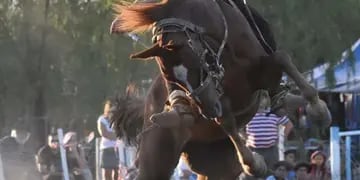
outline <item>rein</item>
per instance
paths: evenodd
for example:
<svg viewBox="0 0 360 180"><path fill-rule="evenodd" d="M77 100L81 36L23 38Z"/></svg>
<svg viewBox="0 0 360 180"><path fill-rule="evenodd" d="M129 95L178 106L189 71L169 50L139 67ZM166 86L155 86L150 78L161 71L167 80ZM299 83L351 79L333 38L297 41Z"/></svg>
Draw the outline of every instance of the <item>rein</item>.
<svg viewBox="0 0 360 180"><path fill-rule="evenodd" d="M257 24L247 4L247 2L246 0L242 0L244 4L244 6L246 10L247 11L243 13L247 13L250 18L250 21L248 21L255 29L256 32L255 32L259 37L260 43L264 45L266 50L271 53L273 53L275 52L267 42L264 37ZM236 4L235 4L233 0L228 0L229 3L238 13L243 14Z"/></svg>
<svg viewBox="0 0 360 180"><path fill-rule="evenodd" d="M269 52L274 53L274 49L272 49L270 45L267 42L263 36L263 35L255 21L253 16L248 6L247 7L247 3L246 0L243 0L243 2L245 6L245 8L247 12L248 13L251 20L250 24L251 23L252 23L256 30L258 35L259 35L260 38L262 43L266 48ZM232 3L234 2L232 0L228 0ZM234 7L239 10L237 6Z"/></svg>

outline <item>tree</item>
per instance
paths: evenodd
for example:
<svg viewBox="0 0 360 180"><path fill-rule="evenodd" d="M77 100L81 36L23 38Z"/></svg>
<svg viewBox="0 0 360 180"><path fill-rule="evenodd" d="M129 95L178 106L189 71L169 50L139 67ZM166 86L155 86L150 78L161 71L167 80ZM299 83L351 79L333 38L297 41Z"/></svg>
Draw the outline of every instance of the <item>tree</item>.
<svg viewBox="0 0 360 180"><path fill-rule="evenodd" d="M306 71L312 68L320 60L324 60L334 64L339 60L343 51L351 46L353 42L359 38L360 24L356 23L360 21L360 4L358 1L346 0L340 2L335 0L323 1L288 1L284 0L264 1L256 0L251 2L264 16L270 23L275 33L276 39L280 48L290 52L298 68L302 71Z"/></svg>
<svg viewBox="0 0 360 180"><path fill-rule="evenodd" d="M124 90L128 82L135 82L141 84L142 80L146 80L154 76L158 71L155 62L146 63L134 61L130 61L128 57L130 53L144 48L141 44L133 42L129 37L109 35L109 27L113 17L112 4L114 0L69 0L65 1L61 0L1 0L0 6L0 127L9 126L21 120L28 124L36 139L43 141L45 133L38 129L47 129L48 124L56 125L60 127L68 127L70 123L81 124L85 120L95 126L95 120L102 109L102 103L106 97L113 95L120 90ZM273 27L280 48L288 50L292 55L297 66L303 71L307 70L313 66L318 59L335 62L343 50L349 48L350 44L357 38L360 27L358 23L360 19L359 2L352 0L344 0L340 2L335 0L321 1L287 1L283 0L267 1L250 1L270 22ZM150 44L150 38L147 33L140 36L146 44Z"/></svg>
<svg viewBox="0 0 360 180"><path fill-rule="evenodd" d="M94 119L101 110L101 102L107 97L124 88L129 81L139 81L153 75L155 69L152 64L129 62L128 55L134 48L133 43L129 38L123 37L110 36L108 28L112 20L111 1L60 1L38 0L24 0L16 1L6 0L0 2L0 55L1 59L0 64L0 105L5 108L0 108L1 126L11 126L19 120L29 124L33 133L33 137L41 143L45 140L43 131L47 123L54 124L60 127L67 127L71 121L77 122L86 118Z"/></svg>

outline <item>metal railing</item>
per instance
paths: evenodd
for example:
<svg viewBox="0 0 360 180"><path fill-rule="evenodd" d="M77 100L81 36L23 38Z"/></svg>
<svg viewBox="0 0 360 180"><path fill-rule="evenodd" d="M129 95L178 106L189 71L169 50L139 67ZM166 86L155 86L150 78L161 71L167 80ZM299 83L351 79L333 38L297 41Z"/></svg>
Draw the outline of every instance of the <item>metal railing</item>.
<svg viewBox="0 0 360 180"><path fill-rule="evenodd" d="M335 126L330 128L330 155L331 165L330 163L332 179L335 180L340 180L341 178L341 153L340 151L341 147L340 145L341 137L345 137L345 174L346 180L352 180L351 151L351 137L354 136L359 136L360 134L360 130L347 131L341 132L338 127Z"/></svg>
<svg viewBox="0 0 360 180"><path fill-rule="evenodd" d="M0 180L5 180L5 178L4 173L2 160L1 153L0 154Z"/></svg>
<svg viewBox="0 0 360 180"><path fill-rule="evenodd" d="M60 147L61 162L62 166L63 176L64 180L68 180L70 179L69 176L69 171L67 161L66 153L63 141L63 131L60 127L59 129L57 129L58 136Z"/></svg>

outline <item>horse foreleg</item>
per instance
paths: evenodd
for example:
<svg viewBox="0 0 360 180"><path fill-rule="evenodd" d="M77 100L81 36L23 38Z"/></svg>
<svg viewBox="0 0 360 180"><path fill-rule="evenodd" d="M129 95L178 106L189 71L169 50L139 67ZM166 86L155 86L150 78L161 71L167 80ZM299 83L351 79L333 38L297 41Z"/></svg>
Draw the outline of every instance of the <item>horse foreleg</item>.
<svg viewBox="0 0 360 180"><path fill-rule="evenodd" d="M146 136L142 136L139 153L139 174L136 180L155 180L170 179L177 164L179 160L182 147L187 142L191 135L189 130L185 128L155 128L147 132Z"/></svg>
<svg viewBox="0 0 360 180"><path fill-rule="evenodd" d="M234 145L235 149L236 149L238 158L243 170L246 174L251 175L257 177L264 177L268 172L266 171L268 171L264 158L260 155L256 153L251 151L248 147L246 147L245 141L236 133L231 133L230 132L229 137Z"/></svg>
<svg viewBox="0 0 360 180"><path fill-rule="evenodd" d="M251 151L246 145L245 140L241 138L238 132L236 124L236 120L232 113L231 112L231 107L229 99L225 97L222 98L223 114L222 121L220 124L232 142L236 150L237 156L240 163L245 173L251 175L261 177L266 175L267 171L267 167L265 162L262 156L252 152Z"/></svg>

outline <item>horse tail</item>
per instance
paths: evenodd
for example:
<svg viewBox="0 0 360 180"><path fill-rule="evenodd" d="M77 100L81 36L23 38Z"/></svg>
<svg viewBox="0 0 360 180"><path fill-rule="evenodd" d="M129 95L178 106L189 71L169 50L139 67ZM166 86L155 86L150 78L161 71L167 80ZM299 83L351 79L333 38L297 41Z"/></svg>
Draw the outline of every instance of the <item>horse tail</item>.
<svg viewBox="0 0 360 180"><path fill-rule="evenodd" d="M162 0L161 2L155 3L144 3L134 4L129 6L118 4L114 5L116 20L120 22L116 24L115 30L119 32L140 32L148 30L154 22L161 20L167 14L168 0Z"/></svg>
<svg viewBox="0 0 360 180"><path fill-rule="evenodd" d="M118 95L115 99L112 105L111 110L111 123L116 135L119 139L123 139L126 144L137 145L137 136L142 130L144 118L144 106L145 108L144 98L139 97L137 88L132 84L128 85L126 90L125 95Z"/></svg>

